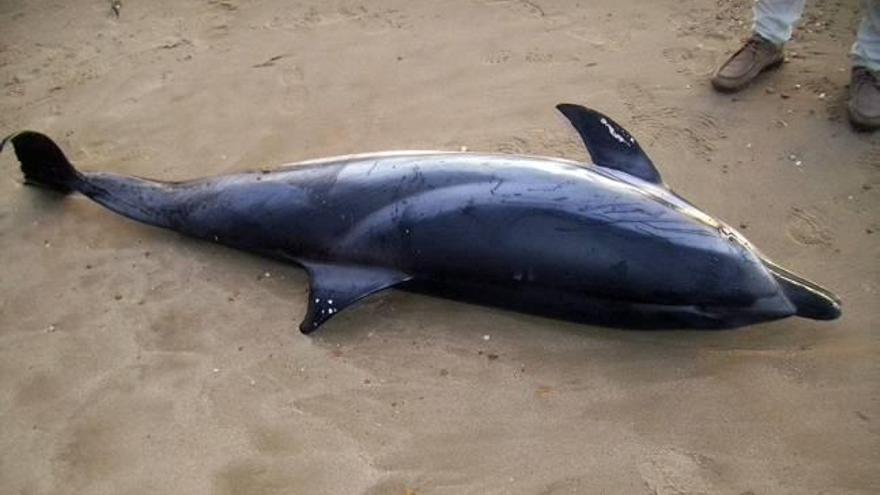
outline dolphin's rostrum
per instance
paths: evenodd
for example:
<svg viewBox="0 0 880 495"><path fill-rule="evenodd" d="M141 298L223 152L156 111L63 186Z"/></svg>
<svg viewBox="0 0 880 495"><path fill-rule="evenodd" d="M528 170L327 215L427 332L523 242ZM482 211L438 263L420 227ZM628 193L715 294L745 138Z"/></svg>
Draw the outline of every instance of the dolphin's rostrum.
<svg viewBox="0 0 880 495"><path fill-rule="evenodd" d="M576 105L562 104L557 107L572 123L588 147L594 166L557 158L471 153L420 151L356 155L303 162L267 173L257 172L179 182L161 182L113 174L76 171L51 138L27 130L4 139L15 147L27 183L64 192L78 191L111 210L138 221L299 264L309 272L311 292L301 331L310 333L345 308L371 294L394 286L436 295L602 325L638 328L729 328L796 315L816 319L834 319L840 315L839 300L828 291L769 262L738 232L688 203L665 186L657 169L628 132L605 115Z"/></svg>

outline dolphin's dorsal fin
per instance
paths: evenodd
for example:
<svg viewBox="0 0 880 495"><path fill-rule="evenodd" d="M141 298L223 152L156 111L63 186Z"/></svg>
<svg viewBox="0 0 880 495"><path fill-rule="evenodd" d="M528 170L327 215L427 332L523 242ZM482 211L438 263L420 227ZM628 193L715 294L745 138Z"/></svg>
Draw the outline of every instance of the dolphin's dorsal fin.
<svg viewBox="0 0 880 495"><path fill-rule="evenodd" d="M569 120L582 138L595 165L618 170L652 183L662 184L662 178L652 162L628 131L608 117L596 111L578 105L562 103L555 107Z"/></svg>
<svg viewBox="0 0 880 495"><path fill-rule="evenodd" d="M365 297L410 279L409 275L393 269L367 266L305 261L300 261L310 275L310 291L307 314L300 326L300 330L305 334L311 333L336 314Z"/></svg>

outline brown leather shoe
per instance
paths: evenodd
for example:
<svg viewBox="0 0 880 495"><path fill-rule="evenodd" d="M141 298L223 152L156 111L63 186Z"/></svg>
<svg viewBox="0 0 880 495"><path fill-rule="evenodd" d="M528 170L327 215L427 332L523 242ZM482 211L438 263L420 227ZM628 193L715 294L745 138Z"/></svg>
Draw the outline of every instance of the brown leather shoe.
<svg viewBox="0 0 880 495"><path fill-rule="evenodd" d="M779 67L784 59L782 47L777 46L754 33L750 39L717 70L711 81L716 90L724 92L733 92L744 88L762 72L769 69Z"/></svg>
<svg viewBox="0 0 880 495"><path fill-rule="evenodd" d="M880 81L877 73L873 73L864 67L853 67L852 72L852 78L850 86L850 98L848 103L849 117L851 122L858 130L874 130L880 128Z"/></svg>

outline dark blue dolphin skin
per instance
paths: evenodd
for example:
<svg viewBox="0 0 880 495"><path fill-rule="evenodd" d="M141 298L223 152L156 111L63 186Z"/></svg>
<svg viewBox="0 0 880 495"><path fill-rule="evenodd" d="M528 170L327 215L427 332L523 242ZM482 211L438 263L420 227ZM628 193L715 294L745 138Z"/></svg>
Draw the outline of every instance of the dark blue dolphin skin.
<svg viewBox="0 0 880 495"><path fill-rule="evenodd" d="M307 315L300 328L310 333L341 310L372 293L393 287L572 320L625 328L729 328L796 315L825 321L840 316L839 300L828 291L769 262L735 230L704 213L668 189L649 158L628 132L603 114L575 105L557 106L581 135L596 166L555 158L448 152L399 152L348 156L304 162L270 172L257 172L179 182L161 182L107 173L77 172L50 138L27 130L4 139L14 147L27 183L65 192L78 191L111 210L138 221L298 264L309 272L311 290Z"/></svg>

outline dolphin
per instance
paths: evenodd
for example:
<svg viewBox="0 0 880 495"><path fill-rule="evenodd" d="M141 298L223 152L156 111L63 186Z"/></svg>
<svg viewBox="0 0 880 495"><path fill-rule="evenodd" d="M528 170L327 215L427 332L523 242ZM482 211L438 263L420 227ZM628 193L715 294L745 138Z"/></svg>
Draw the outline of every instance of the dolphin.
<svg viewBox="0 0 880 495"><path fill-rule="evenodd" d="M841 316L840 300L827 290L771 262L734 229L697 208L668 188L650 159L629 132L600 112L569 103L557 106L586 144L592 164L551 157L440 151L405 151L342 156L300 162L276 169L176 182L158 181L109 173L77 171L50 137L28 130L3 139L14 147L26 183L65 193L77 191L118 214L145 223L300 265L309 275L310 290L307 313L299 328L309 334L348 307L370 295L393 287L547 316L612 327L655 329L684 328L707 329L731 328L793 316L827 321Z"/></svg>

